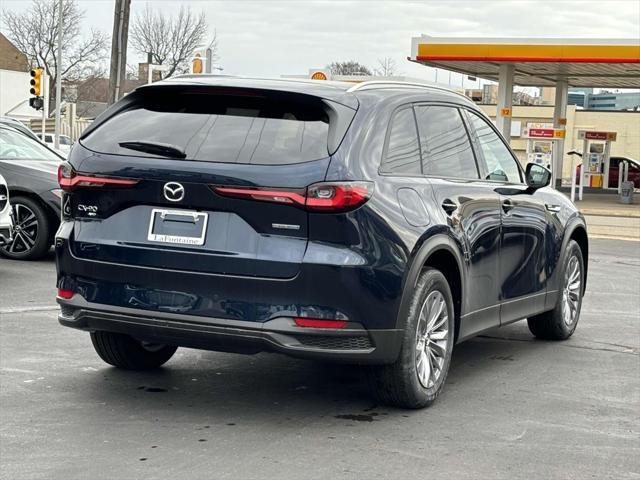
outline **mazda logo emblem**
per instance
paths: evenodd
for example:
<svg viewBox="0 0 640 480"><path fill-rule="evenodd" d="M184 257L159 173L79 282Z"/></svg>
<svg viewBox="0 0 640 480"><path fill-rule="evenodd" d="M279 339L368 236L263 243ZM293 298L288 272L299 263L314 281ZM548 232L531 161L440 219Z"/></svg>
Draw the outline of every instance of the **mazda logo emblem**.
<svg viewBox="0 0 640 480"><path fill-rule="evenodd" d="M164 185L163 190L164 195L167 200L173 202L178 202L184 199L185 191L184 186L179 183L175 182L169 182Z"/></svg>

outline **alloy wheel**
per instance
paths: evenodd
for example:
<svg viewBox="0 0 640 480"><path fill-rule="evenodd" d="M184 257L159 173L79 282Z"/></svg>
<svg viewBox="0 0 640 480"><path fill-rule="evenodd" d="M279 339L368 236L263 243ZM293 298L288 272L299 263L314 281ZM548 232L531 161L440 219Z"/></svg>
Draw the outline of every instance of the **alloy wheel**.
<svg viewBox="0 0 640 480"><path fill-rule="evenodd" d="M417 324L416 341L416 372L421 385L425 388L432 388L441 377L448 352L449 321L447 304L442 293L436 290L429 293L422 306Z"/></svg>
<svg viewBox="0 0 640 480"><path fill-rule="evenodd" d="M14 219L13 239L11 243L4 248L7 252L14 253L24 253L29 251L34 248L38 235L39 227L36 215L27 205L17 203L12 206Z"/></svg>
<svg viewBox="0 0 640 480"><path fill-rule="evenodd" d="M572 255L568 262L565 274L565 278L563 292L563 319L566 325L570 326L576 321L580 304L581 292L581 269L579 261L576 255Z"/></svg>

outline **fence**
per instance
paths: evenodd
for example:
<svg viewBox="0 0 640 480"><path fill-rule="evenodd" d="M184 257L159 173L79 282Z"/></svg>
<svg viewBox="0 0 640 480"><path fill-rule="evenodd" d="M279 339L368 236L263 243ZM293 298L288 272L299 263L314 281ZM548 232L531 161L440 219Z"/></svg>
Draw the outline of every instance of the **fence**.
<svg viewBox="0 0 640 480"><path fill-rule="evenodd" d="M79 118L75 115L75 104L66 103L65 113L61 117L61 128L60 133L69 137L75 142L80 137L82 133L92 122L92 120L90 120ZM42 119L30 119L30 129L37 134L42 134ZM51 134L55 133L55 118L47 118L45 121L45 133Z"/></svg>

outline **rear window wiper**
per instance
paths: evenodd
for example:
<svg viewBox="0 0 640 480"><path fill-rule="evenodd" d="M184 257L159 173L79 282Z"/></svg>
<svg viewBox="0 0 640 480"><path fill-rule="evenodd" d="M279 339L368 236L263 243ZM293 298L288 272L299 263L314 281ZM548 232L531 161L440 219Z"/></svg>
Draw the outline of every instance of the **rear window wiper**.
<svg viewBox="0 0 640 480"><path fill-rule="evenodd" d="M154 154L166 157L179 158L186 159L186 153L180 148L174 145L154 142L134 141L119 142L120 147L133 150Z"/></svg>

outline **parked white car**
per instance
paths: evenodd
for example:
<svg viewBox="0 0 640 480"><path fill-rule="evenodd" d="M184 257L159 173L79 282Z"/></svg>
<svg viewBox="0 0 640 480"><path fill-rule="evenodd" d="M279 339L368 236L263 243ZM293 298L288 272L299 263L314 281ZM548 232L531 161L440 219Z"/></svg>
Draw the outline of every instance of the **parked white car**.
<svg viewBox="0 0 640 480"><path fill-rule="evenodd" d="M68 155L73 144L72 139L68 136L64 135L60 135L59 144L59 148L56 150L54 147L55 143L54 134L45 133L43 140L41 133L37 134L38 138L46 144L49 148L54 149L57 153L61 154L66 158Z"/></svg>
<svg viewBox="0 0 640 480"><path fill-rule="evenodd" d="M7 184L3 176L0 174L0 246L7 244L12 241L12 211L9 200L9 192Z"/></svg>

